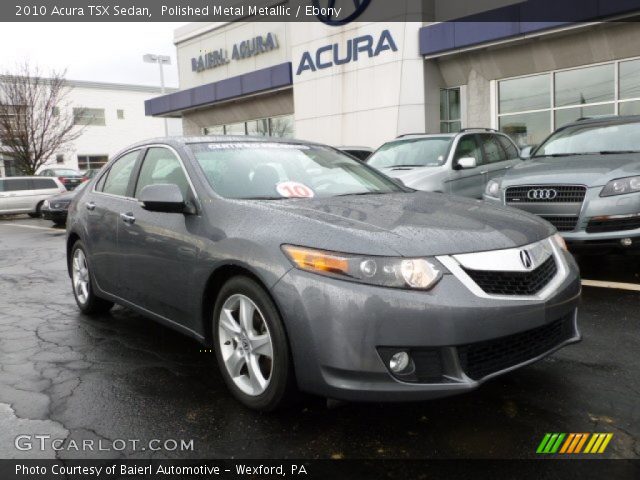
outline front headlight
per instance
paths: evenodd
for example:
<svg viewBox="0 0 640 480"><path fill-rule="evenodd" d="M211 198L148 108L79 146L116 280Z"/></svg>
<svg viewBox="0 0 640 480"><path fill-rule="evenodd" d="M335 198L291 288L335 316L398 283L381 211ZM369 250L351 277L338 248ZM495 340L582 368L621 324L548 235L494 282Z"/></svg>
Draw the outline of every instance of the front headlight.
<svg viewBox="0 0 640 480"><path fill-rule="evenodd" d="M560 248L565 251L568 251L568 248L566 242L562 236L558 233L556 233L551 237L553 242Z"/></svg>
<svg viewBox="0 0 640 480"><path fill-rule="evenodd" d="M499 198L500 188L500 183L494 180L490 180L487 184L485 190L485 195L490 196L495 198Z"/></svg>
<svg viewBox="0 0 640 480"><path fill-rule="evenodd" d="M640 176L635 176L633 177L629 177L617 179L610 181L602 190L600 194L601 197L612 196L636 192L640 192Z"/></svg>
<svg viewBox="0 0 640 480"><path fill-rule="evenodd" d="M282 249L293 265L302 270L308 271L322 275L374 285L388 287L426 290L431 288L442 278L442 272L429 260L421 258L373 257L332 252L288 245L283 245Z"/></svg>

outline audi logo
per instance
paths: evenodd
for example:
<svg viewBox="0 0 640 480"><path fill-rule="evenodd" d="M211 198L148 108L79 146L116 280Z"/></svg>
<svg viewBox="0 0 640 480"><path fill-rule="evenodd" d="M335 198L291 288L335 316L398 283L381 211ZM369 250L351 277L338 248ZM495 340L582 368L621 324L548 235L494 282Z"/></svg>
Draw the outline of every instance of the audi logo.
<svg viewBox="0 0 640 480"><path fill-rule="evenodd" d="M527 198L531 200L552 200L556 198L558 194L557 190L553 189L532 189L527 192Z"/></svg>

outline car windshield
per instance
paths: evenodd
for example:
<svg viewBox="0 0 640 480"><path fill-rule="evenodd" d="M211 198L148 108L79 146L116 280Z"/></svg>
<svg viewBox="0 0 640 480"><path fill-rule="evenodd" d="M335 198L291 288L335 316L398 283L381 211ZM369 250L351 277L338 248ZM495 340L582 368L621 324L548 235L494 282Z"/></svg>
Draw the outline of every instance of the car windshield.
<svg viewBox="0 0 640 480"><path fill-rule="evenodd" d="M189 146L212 188L220 195L227 198L246 199L276 199L310 197L327 197L353 195L376 194L399 192L404 190L389 179L347 155L326 147L296 144L248 142L244 143L197 143Z"/></svg>
<svg viewBox="0 0 640 480"><path fill-rule="evenodd" d="M367 161L368 165L378 168L407 167L435 167L444 165L452 139L451 137L430 137L426 138L409 139L391 142L384 145L373 154Z"/></svg>
<svg viewBox="0 0 640 480"><path fill-rule="evenodd" d="M640 123L605 124L575 125L563 129L554 134L537 149L533 157L562 156L580 154L584 155L593 154L606 154L640 152Z"/></svg>

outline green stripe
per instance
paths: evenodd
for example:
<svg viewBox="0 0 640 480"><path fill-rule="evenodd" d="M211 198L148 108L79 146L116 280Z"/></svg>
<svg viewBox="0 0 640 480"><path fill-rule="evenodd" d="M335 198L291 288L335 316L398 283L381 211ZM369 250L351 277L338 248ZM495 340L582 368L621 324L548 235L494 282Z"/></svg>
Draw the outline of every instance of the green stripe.
<svg viewBox="0 0 640 480"><path fill-rule="evenodd" d="M547 454L552 453L551 450L554 445L556 438L557 440L558 434L556 433L554 433L551 437L546 446L543 452L543 453Z"/></svg>
<svg viewBox="0 0 640 480"><path fill-rule="evenodd" d="M564 433L560 433L562 434L559 434L558 438L550 453L556 454L559 449L561 445L562 441L565 438L566 434Z"/></svg>
<svg viewBox="0 0 640 480"><path fill-rule="evenodd" d="M543 439L539 445L537 449L536 453L540 454L543 453L544 448L548 441L551 436L551 434L550 433L546 433Z"/></svg>

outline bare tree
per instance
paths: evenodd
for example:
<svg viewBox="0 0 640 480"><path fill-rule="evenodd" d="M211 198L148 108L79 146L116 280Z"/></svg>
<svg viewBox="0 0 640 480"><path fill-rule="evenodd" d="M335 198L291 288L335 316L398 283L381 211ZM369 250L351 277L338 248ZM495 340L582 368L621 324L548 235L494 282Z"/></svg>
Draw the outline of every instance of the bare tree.
<svg viewBox="0 0 640 480"><path fill-rule="evenodd" d="M82 133L82 128L74 125L74 112L66 98L70 90L65 80L65 71L60 72L52 71L48 77L42 77L38 68L26 62L11 72L6 72L0 76L0 151L12 160L15 167L21 174L32 175L55 154L66 150Z"/></svg>

